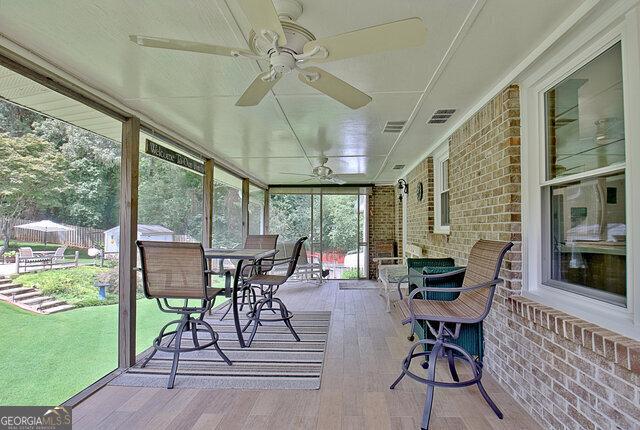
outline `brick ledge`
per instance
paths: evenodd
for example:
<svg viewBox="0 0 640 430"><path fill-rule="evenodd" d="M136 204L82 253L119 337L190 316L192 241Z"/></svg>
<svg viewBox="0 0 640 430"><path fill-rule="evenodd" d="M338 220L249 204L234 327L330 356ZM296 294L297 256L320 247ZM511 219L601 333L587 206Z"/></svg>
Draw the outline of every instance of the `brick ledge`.
<svg viewBox="0 0 640 430"><path fill-rule="evenodd" d="M640 374L640 342L621 335L555 309L519 295L513 295L507 299L507 307L510 311L567 339L595 353L636 374Z"/></svg>

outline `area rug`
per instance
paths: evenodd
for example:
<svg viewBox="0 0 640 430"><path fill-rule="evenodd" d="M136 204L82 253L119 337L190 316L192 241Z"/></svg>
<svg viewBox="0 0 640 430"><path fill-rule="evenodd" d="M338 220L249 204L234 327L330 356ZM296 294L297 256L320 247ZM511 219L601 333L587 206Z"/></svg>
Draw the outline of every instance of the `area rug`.
<svg viewBox="0 0 640 430"><path fill-rule="evenodd" d="M356 280L352 281L342 281L338 283L340 290L376 290L380 288L378 282L369 280Z"/></svg>
<svg viewBox="0 0 640 430"><path fill-rule="evenodd" d="M219 310L206 319L220 335L219 346L234 364L230 367L222 360L213 347L200 351L181 354L180 360L174 387L178 388L243 389L319 389L320 385L331 316L331 312L295 312L291 322L302 341L297 342L283 323L265 323L260 327L253 342L249 348L240 348L231 315L222 321L218 321L222 314ZM172 361L173 354L158 352L143 369L138 364L112 380L109 385L149 387L166 387ZM192 346L192 338L186 334L182 346ZM240 319L243 327L246 321L245 317Z"/></svg>

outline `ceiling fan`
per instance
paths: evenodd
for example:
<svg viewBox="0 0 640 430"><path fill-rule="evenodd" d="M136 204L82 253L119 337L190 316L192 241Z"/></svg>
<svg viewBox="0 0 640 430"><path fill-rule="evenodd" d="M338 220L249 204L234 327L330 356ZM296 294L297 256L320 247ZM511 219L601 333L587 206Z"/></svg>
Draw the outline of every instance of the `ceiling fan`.
<svg viewBox="0 0 640 430"><path fill-rule="evenodd" d="M343 185L347 182L336 176L331 168L325 165L328 161L328 157L320 157L320 164L312 169L312 174L303 174L284 172L280 172L281 174L288 175L301 176L308 177L308 179L302 181L301 183L307 182L315 179L321 181L330 182L339 185ZM345 174L340 176L346 176Z"/></svg>
<svg viewBox="0 0 640 430"><path fill-rule="evenodd" d="M314 66L300 68L305 63L321 63L390 50L420 46L425 42L426 30L421 19L416 17L365 28L317 40L310 31L294 22L302 13L302 5L296 0L237 0L252 27L249 37L249 49L233 48L196 42L138 35L131 35L129 39L140 46L194 52L265 61L269 62L269 70L258 75L235 104L239 106L255 106L261 101L282 76L296 70L300 81L353 109L357 109L371 102L370 96L322 69Z"/></svg>

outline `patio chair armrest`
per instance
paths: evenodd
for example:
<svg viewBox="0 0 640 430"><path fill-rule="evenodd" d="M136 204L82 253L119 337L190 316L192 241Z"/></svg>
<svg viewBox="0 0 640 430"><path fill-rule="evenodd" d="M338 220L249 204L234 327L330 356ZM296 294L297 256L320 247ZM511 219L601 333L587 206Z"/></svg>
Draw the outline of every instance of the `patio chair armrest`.
<svg viewBox="0 0 640 430"><path fill-rule="evenodd" d="M443 292L460 293L467 292L480 289L487 288L495 289L495 287L503 282L502 279L496 279L496 280L475 285L467 287L457 287L453 288L443 287L424 287L418 288L412 291L409 296L407 306L408 304L409 311L412 315L414 314L413 309L413 301L416 295L420 293L427 292Z"/></svg>
<svg viewBox="0 0 640 430"><path fill-rule="evenodd" d="M381 263L385 261L396 261L403 260L404 257L376 257L378 258L373 258L372 261L377 263Z"/></svg>
<svg viewBox="0 0 640 430"><path fill-rule="evenodd" d="M466 268L463 268L453 271L440 274L433 274L411 275L406 275L401 278L397 283L397 288L400 295L400 298L402 301L403 297L401 290L401 284L404 282L409 280L409 278L419 278L424 280L437 281L442 281L459 275L465 273ZM432 287L442 292L446 288ZM421 287L420 290L426 289L431 287ZM415 296L414 293L411 297Z"/></svg>

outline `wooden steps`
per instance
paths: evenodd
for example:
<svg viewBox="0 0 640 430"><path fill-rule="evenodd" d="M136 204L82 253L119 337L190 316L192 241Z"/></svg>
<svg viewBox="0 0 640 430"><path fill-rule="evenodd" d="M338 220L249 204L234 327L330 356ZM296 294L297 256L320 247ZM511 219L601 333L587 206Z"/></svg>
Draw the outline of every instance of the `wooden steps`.
<svg viewBox="0 0 640 430"><path fill-rule="evenodd" d="M27 310L42 314L50 314L69 310L75 307L62 300L58 300L53 297L44 295L42 292L33 287L26 287L15 283L10 279L4 277L0 277L0 297L3 301L8 302Z"/></svg>

